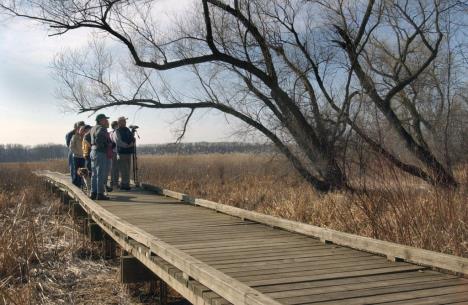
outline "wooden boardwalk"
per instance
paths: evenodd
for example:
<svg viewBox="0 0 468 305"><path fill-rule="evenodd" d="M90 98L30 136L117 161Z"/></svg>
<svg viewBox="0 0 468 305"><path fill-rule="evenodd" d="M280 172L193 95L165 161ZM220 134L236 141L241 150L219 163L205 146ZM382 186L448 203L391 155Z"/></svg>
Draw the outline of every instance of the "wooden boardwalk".
<svg viewBox="0 0 468 305"><path fill-rule="evenodd" d="M264 222L270 225L250 220L265 217L258 214L204 201L206 207L212 205L213 209L194 204L195 200L182 194L156 188L111 193L112 200L95 202L86 198L68 180L67 176L58 173L40 172L44 177L64 194L80 204L91 220L102 228L104 232L145 265L160 278L194 304L393 304L468 304L468 280L463 277L468 267L468 259L357 237L355 248L368 248L379 255L335 244L333 238L340 244L346 244L345 238L353 235L331 231L326 234L332 238L313 238L302 232L320 230L313 226L301 225L298 229L282 230L294 223L269 217ZM457 272L459 276L438 272L432 268L402 261L407 259L424 263ZM389 253L381 253L380 249L387 244ZM272 225L273 221L278 221L278 228ZM402 253L397 256L391 253Z"/></svg>

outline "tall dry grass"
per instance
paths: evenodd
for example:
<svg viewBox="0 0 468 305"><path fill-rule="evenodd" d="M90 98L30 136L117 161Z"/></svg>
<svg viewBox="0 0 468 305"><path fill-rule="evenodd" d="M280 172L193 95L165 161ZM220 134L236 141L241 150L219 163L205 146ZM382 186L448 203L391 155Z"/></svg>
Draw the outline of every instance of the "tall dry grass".
<svg viewBox="0 0 468 305"><path fill-rule="evenodd" d="M406 176L383 165L375 169L375 174L353 182L360 191L354 193L344 192L335 192L327 194L319 194L308 184L304 182L283 158L276 156L236 154L228 155L213 155L190 156L153 156L140 158L140 174L141 180L195 196L243 208L342 231L451 254L468 257L468 166L461 167L456 170L456 175L461 184L460 188L454 191L445 190L431 187L414 178Z"/></svg>
<svg viewBox="0 0 468 305"><path fill-rule="evenodd" d="M1 229L0 234L0 304L4 303L13 304L27 304L34 303L34 290L31 286L30 278L31 266L41 263L42 257L39 247L43 243L42 224L44 219L38 216L35 212L39 207L45 193L38 179L33 176L27 169L10 166L0 170L0 225ZM20 289L15 289L13 294L9 288L13 285L19 285Z"/></svg>
<svg viewBox="0 0 468 305"><path fill-rule="evenodd" d="M79 302L80 298L73 296L71 287L75 285L78 279L75 273L85 273L90 268L97 270L104 268L95 262L91 268L89 263L76 259L84 253L88 253L91 247L78 233L66 209L53 194L48 192L42 180L32 174L31 170L48 164L0 164L0 305L9 304L84 304ZM63 162L57 162L58 170Z"/></svg>
<svg viewBox="0 0 468 305"><path fill-rule="evenodd" d="M63 172L67 171L66 160L48 162L0 164L0 305L28 305L77 304L87 305L94 304L130 305L145 304L158 304L156 295L147 292L148 285L136 285L129 287L120 284L118 274L119 260L103 260L102 244L90 242L79 231L80 224L73 221L67 206L61 204L56 195L48 192L41 180L30 172L36 169L49 169ZM171 300L181 300L179 295L170 293Z"/></svg>

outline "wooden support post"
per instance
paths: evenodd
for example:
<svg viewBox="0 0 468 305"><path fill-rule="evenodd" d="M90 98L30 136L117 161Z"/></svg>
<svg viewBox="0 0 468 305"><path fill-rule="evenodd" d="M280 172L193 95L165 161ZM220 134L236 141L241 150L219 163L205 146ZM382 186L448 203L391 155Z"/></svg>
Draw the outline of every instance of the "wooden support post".
<svg viewBox="0 0 468 305"><path fill-rule="evenodd" d="M49 191L49 186L50 188L48 181L43 181L42 184L44 188L45 188L48 193Z"/></svg>
<svg viewBox="0 0 468 305"><path fill-rule="evenodd" d="M103 232L100 226L92 221L93 220L88 219L88 227L87 234L90 241L102 241L104 237L103 236L104 233Z"/></svg>
<svg viewBox="0 0 468 305"><path fill-rule="evenodd" d="M144 265L140 261L134 257L130 255L131 256L122 256L120 266L120 280L122 284L128 284L146 282L150 282L155 280L155 275Z"/></svg>
<svg viewBox="0 0 468 305"><path fill-rule="evenodd" d="M87 216L87 214L86 212L81 206L78 202L73 202L72 207L72 213L73 219L83 218Z"/></svg>
<svg viewBox="0 0 468 305"><path fill-rule="evenodd" d="M54 195L56 195L57 188L56 188L55 184L51 184L51 190Z"/></svg>
<svg viewBox="0 0 468 305"><path fill-rule="evenodd" d="M70 199L69 195L65 192L62 192L61 195L61 200L63 204L68 205L70 203Z"/></svg>
<svg viewBox="0 0 468 305"><path fill-rule="evenodd" d="M168 290L167 285L164 281L160 280L159 283L159 301L160 305L167 305L168 295Z"/></svg>
<svg viewBox="0 0 468 305"><path fill-rule="evenodd" d="M104 233L103 240L104 254L104 258L107 259L114 259L116 256L116 243L109 235L105 234Z"/></svg>

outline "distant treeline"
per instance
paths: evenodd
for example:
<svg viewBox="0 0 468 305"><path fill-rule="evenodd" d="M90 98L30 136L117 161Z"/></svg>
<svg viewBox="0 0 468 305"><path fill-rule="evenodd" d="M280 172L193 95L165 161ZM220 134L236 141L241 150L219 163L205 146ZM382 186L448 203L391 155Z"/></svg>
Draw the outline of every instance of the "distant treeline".
<svg viewBox="0 0 468 305"><path fill-rule="evenodd" d="M264 144L233 142L197 142L195 143L183 143L177 144L173 143L165 144L153 144L141 145L137 147L138 154L145 155L183 154L234 153L267 153L275 151L274 145ZM0 162L16 162L39 161L55 159L65 159L69 150L63 145L53 144L46 144L34 146L28 146L16 144L0 145Z"/></svg>
<svg viewBox="0 0 468 305"><path fill-rule="evenodd" d="M161 144L141 145L137 147L137 151L139 154L152 155L179 154L196 154L219 153L223 154L228 153L267 153L275 151L274 145L266 144L232 142L196 142L194 143L183 143L177 144L175 143Z"/></svg>
<svg viewBox="0 0 468 305"><path fill-rule="evenodd" d="M38 161L56 159L61 159L66 158L68 149L64 145L54 144L45 144L33 146L28 146L16 144L8 144L4 145L0 144L0 162L17 162L34 161Z"/></svg>

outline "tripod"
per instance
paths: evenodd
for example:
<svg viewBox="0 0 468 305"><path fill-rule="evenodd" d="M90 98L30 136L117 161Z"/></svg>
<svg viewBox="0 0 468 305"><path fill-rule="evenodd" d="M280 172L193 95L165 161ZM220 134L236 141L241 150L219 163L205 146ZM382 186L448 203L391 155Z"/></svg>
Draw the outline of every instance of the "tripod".
<svg viewBox="0 0 468 305"><path fill-rule="evenodd" d="M138 161L136 149L136 145L134 148L134 152L132 154L132 161L133 169L132 167L133 173L133 177L134 183L136 187L139 187L140 185L138 174Z"/></svg>
<svg viewBox="0 0 468 305"><path fill-rule="evenodd" d="M134 135L134 141L135 139L132 155L132 163L133 179L135 186L139 188L140 184L138 172L138 162L136 144L136 139L135 134L138 138L139 139L140 138L137 132L136 133L136 129L132 129L132 131Z"/></svg>

